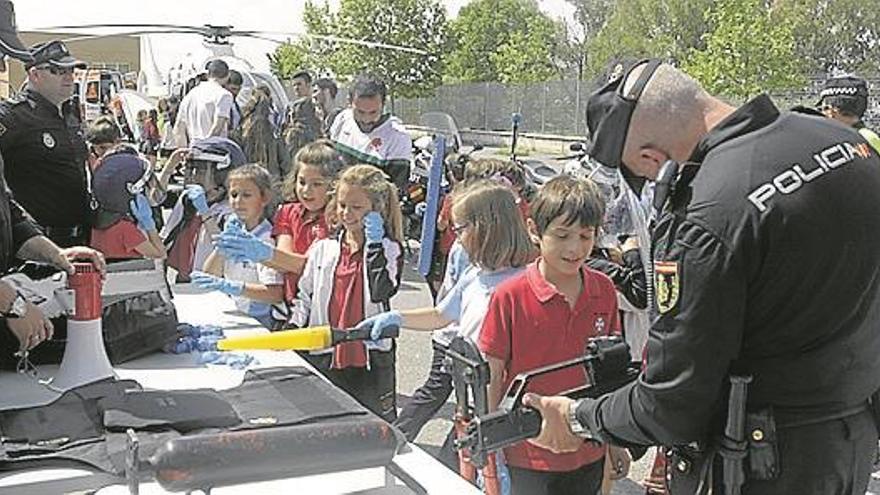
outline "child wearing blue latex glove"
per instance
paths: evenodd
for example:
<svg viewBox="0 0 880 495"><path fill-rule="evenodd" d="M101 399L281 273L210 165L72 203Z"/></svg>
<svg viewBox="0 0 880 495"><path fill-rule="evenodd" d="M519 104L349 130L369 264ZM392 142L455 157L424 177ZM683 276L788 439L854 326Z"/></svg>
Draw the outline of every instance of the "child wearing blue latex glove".
<svg viewBox="0 0 880 495"><path fill-rule="evenodd" d="M208 257L203 267L203 272L193 272L190 279L198 287L222 292L233 297L239 310L258 320L261 324L271 329L280 326L272 317L272 305L283 303L283 278L277 271L262 264L235 257L227 257L216 247ZM271 177L265 169L258 165L246 165L230 172L227 178L228 201L235 214L228 216L223 234L233 236L250 236L268 243L272 227L266 219L266 208L272 198Z"/></svg>
<svg viewBox="0 0 880 495"><path fill-rule="evenodd" d="M102 159L101 166L97 168L92 177L92 189L98 202L98 208L91 236L91 247L100 251L109 259L152 258L165 258L166 252L164 245L158 234L152 210L145 194L147 179L151 173L150 163L134 154L120 151L107 153Z"/></svg>
<svg viewBox="0 0 880 495"><path fill-rule="evenodd" d="M302 147L294 157L294 167L285 179L282 187L285 202L278 208L273 221L274 244L247 234L234 235L223 232L215 240L215 244L222 254L230 258L263 263L283 273L285 278L285 299L290 302L296 297L298 280L306 261L306 252L315 241L329 237L329 232L325 212L331 186L345 163L330 141L319 140Z"/></svg>
<svg viewBox="0 0 880 495"><path fill-rule="evenodd" d="M354 165L341 173L333 197L326 207L338 223L339 233L334 237L316 241L307 251L308 257L298 285L299 291L291 306L291 323L297 326L327 325L343 329L352 328L366 317L387 309L390 298L397 292L400 282L402 263L402 219L396 188L377 167L369 165ZM366 342L361 341L340 343L330 348L303 355L314 367L367 408L389 422L396 417L396 380L394 343L390 338Z"/></svg>
<svg viewBox="0 0 880 495"><path fill-rule="evenodd" d="M184 193L195 208L198 214L202 215L206 215L209 210L205 189L200 185L192 184L185 187Z"/></svg>

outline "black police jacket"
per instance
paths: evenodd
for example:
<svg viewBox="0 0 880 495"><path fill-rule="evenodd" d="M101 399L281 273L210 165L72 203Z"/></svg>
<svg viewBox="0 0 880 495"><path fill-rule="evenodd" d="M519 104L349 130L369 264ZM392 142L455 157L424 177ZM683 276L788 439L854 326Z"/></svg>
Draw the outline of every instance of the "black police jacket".
<svg viewBox="0 0 880 495"><path fill-rule="evenodd" d="M647 367L637 381L595 401L583 401L577 412L579 421L614 444L678 445L709 438L723 419L729 373L753 375L747 396L750 409L771 405L778 411L802 415L831 414L860 405L880 386L880 207L880 157L855 131L828 119L778 111L768 97L760 96L740 108L705 136L682 169L653 233L655 315L647 346Z"/></svg>
<svg viewBox="0 0 880 495"><path fill-rule="evenodd" d="M27 88L16 96L0 103L0 149L6 162L6 179L18 202L43 226L66 227L86 225L88 216L88 196L85 171L87 150L79 124L70 111L60 112L58 107L33 90Z"/></svg>
<svg viewBox="0 0 880 495"><path fill-rule="evenodd" d="M34 221L14 199L3 177L4 171L4 165L2 157L0 157L0 274L5 273L14 263L14 256L24 242L40 233Z"/></svg>

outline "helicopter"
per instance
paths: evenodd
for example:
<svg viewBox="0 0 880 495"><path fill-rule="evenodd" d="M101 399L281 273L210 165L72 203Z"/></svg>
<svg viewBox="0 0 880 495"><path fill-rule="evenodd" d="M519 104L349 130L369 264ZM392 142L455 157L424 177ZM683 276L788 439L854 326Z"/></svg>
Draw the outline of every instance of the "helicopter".
<svg viewBox="0 0 880 495"><path fill-rule="evenodd" d="M140 70L137 76L137 90L151 98L176 97L181 100L203 75L208 61L222 59L230 68L242 74L243 84L237 99L238 105L243 106L249 101L252 91L260 85L268 86L276 109L282 110L288 107L289 99L280 80L265 65L261 67L254 63L257 58L244 56L237 50L233 38L247 38L266 42L271 46L281 44L293 37L300 37L331 42L356 44L378 49L396 50L425 55L426 51L411 47L332 36L273 31L237 30L230 25L215 25L207 24L200 26L169 24L149 24L126 23L122 24L98 24L62 25L37 28L32 31L49 34L58 32L65 42L99 38L116 35L138 36L140 40ZM169 63L162 60L162 53L165 49L159 38L166 35L195 35L201 37L201 44L192 47L183 58L176 57ZM99 93L97 101L109 101L115 95ZM114 91L114 85L100 85L98 91ZM174 43L179 45L181 40L177 39Z"/></svg>

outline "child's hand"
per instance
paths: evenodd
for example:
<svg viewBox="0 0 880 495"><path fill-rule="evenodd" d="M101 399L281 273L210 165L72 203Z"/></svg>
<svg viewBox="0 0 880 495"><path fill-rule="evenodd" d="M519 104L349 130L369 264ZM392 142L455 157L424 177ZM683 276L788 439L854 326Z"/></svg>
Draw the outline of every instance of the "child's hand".
<svg viewBox="0 0 880 495"><path fill-rule="evenodd" d="M149 232L150 231L156 230L155 221L153 217L153 213L148 200L143 193L138 193L130 202L130 211L135 218L139 226L144 230Z"/></svg>
<svg viewBox="0 0 880 495"><path fill-rule="evenodd" d="M244 290L244 283L239 281L234 281L219 277L214 276L200 271L192 271L190 277L192 282L196 287L209 290L215 290L231 296L240 296Z"/></svg>
<svg viewBox="0 0 880 495"><path fill-rule="evenodd" d="M220 235L214 236L214 243L219 252L226 258L236 262L249 261L261 263L269 260L273 257L274 247L272 244L268 243L248 232L243 231L235 232L224 230Z"/></svg>
<svg viewBox="0 0 880 495"><path fill-rule="evenodd" d="M199 214L202 215L208 213L209 209L207 202L206 193L203 187L199 185L188 185L185 189L185 193Z"/></svg>
<svg viewBox="0 0 880 495"><path fill-rule="evenodd" d="M363 218L365 238L367 244L380 243L384 237L385 233L384 225L384 221L380 213L375 211L371 211Z"/></svg>
<svg viewBox="0 0 880 495"><path fill-rule="evenodd" d="M400 327L402 324L402 317L399 311L388 311L367 318L357 325L357 328L371 328L370 334L372 340L378 340L382 338L382 331L387 327L392 326L396 326Z"/></svg>
<svg viewBox="0 0 880 495"><path fill-rule="evenodd" d="M223 232L236 233L245 232L244 225L240 218L236 214L231 214L226 217Z"/></svg>

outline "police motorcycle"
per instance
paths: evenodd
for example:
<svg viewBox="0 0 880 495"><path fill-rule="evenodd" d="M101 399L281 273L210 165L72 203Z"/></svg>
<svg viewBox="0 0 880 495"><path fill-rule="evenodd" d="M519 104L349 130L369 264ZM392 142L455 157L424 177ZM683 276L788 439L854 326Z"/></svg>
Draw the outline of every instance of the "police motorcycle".
<svg viewBox="0 0 880 495"><path fill-rule="evenodd" d="M464 171L473 153L482 150L483 146L478 144L465 152L461 152L463 145L457 126L451 116L442 112L427 112L420 117L420 125L430 131L432 135L424 135L413 140L413 157L407 189L401 200L405 239L420 240L424 215L427 205L427 195L433 149L433 136L442 135L447 138L447 145L444 151L444 170L441 175L440 200L449 192L455 184L463 179Z"/></svg>
<svg viewBox="0 0 880 495"><path fill-rule="evenodd" d="M557 170L541 161L533 159L525 159L517 156L516 149L520 132L520 125L522 124L523 118L520 113L513 113L511 117L511 123L512 127L511 138L510 159L519 165L522 169L525 182L523 189L519 194L528 201L531 201L539 188L558 174Z"/></svg>

